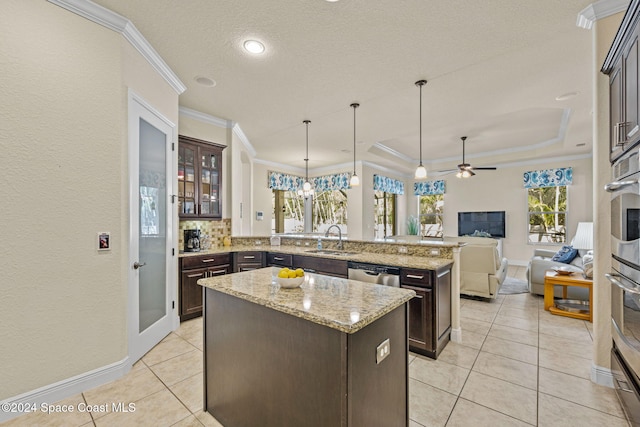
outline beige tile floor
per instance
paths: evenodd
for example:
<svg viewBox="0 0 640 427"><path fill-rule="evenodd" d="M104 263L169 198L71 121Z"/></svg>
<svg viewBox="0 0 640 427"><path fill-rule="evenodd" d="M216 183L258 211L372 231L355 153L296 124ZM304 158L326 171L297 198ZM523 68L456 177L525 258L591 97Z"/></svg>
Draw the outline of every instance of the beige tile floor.
<svg viewBox="0 0 640 427"><path fill-rule="evenodd" d="M592 333L592 323L553 315L543 310L543 298L527 294L501 295L494 301L461 299L462 343L449 343L437 361L411 353L409 358L410 386L410 427L431 426L598 426L628 426L613 389L596 385L590 381ZM141 359L124 378L69 398L60 403L95 405L112 402L135 402L135 413L119 413L29 414L7 422L1 426L222 426L213 417L202 411L202 318L185 322ZM524 267L509 267L509 276L524 278Z"/></svg>

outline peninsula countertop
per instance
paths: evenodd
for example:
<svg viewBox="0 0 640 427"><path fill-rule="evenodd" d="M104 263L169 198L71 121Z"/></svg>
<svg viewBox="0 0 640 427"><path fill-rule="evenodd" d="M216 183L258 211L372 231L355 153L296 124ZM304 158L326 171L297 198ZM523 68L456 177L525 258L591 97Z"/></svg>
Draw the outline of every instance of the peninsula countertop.
<svg viewBox="0 0 640 427"><path fill-rule="evenodd" d="M299 288L289 289L281 288L275 279L280 268L268 267L260 269L202 279L198 280L199 285L230 295L285 313L350 334L358 331L410 300L416 293L411 290L371 284L358 281L310 273L305 273L305 280Z"/></svg>
<svg viewBox="0 0 640 427"><path fill-rule="evenodd" d="M349 250L344 251L344 254L338 254L339 251L331 251L332 253L323 253L311 252L315 248L308 246L294 246L284 245L280 246L262 245L235 245L228 246L213 247L207 250L202 250L198 252L190 252L180 253L178 257L185 257L203 255L212 255L224 253L251 251L263 251L274 252L297 255L312 256L340 260L344 260L390 266L431 270L435 270L444 267L453 263L453 259L445 258L397 254L381 253L367 251L365 252L356 252Z"/></svg>

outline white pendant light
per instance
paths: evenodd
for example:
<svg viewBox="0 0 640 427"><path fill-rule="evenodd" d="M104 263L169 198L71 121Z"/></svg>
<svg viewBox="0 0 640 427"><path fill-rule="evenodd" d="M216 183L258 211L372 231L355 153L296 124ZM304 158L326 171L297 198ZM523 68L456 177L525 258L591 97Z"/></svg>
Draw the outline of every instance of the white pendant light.
<svg viewBox="0 0 640 427"><path fill-rule="evenodd" d="M304 120L303 122L306 126L306 158L304 159L305 163L305 181L302 188L298 190L298 194L307 198L313 195L314 191L308 177L308 162L309 158L308 151L308 129L311 122L310 120Z"/></svg>
<svg viewBox="0 0 640 427"><path fill-rule="evenodd" d="M350 105L353 109L354 119L354 134L353 145L354 159L353 174L350 179L350 186L359 186L359 179L356 173L356 108L358 108L360 104L358 103L353 103Z"/></svg>
<svg viewBox="0 0 640 427"><path fill-rule="evenodd" d="M416 82L415 81L415 85L419 87L420 91L420 124L419 128L420 154L420 162L415 172L414 179L423 179L427 178L427 171L422 162L422 87L428 82L425 80L420 80Z"/></svg>

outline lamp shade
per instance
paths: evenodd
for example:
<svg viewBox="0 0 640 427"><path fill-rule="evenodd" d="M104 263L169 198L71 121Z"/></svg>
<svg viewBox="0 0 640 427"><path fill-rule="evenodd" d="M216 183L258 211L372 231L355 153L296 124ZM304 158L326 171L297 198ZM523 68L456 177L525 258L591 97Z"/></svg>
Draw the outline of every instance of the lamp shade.
<svg viewBox="0 0 640 427"><path fill-rule="evenodd" d="M576 233L572 242L572 246L576 249L591 250L593 249L593 222L579 222L577 228Z"/></svg>

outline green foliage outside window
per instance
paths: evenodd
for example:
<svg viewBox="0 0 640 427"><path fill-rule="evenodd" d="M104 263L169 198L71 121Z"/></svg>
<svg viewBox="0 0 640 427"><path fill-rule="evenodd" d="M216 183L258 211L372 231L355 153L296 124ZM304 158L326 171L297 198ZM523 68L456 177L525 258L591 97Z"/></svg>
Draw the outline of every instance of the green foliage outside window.
<svg viewBox="0 0 640 427"><path fill-rule="evenodd" d="M443 219L444 199L444 195L441 194L437 195L429 195L419 196L419 217L420 221L421 235L431 237L441 237L443 233Z"/></svg>
<svg viewBox="0 0 640 427"><path fill-rule="evenodd" d="M561 243L566 242L566 223L567 201L567 186L550 187L532 188L528 189L529 242L546 243Z"/></svg>

